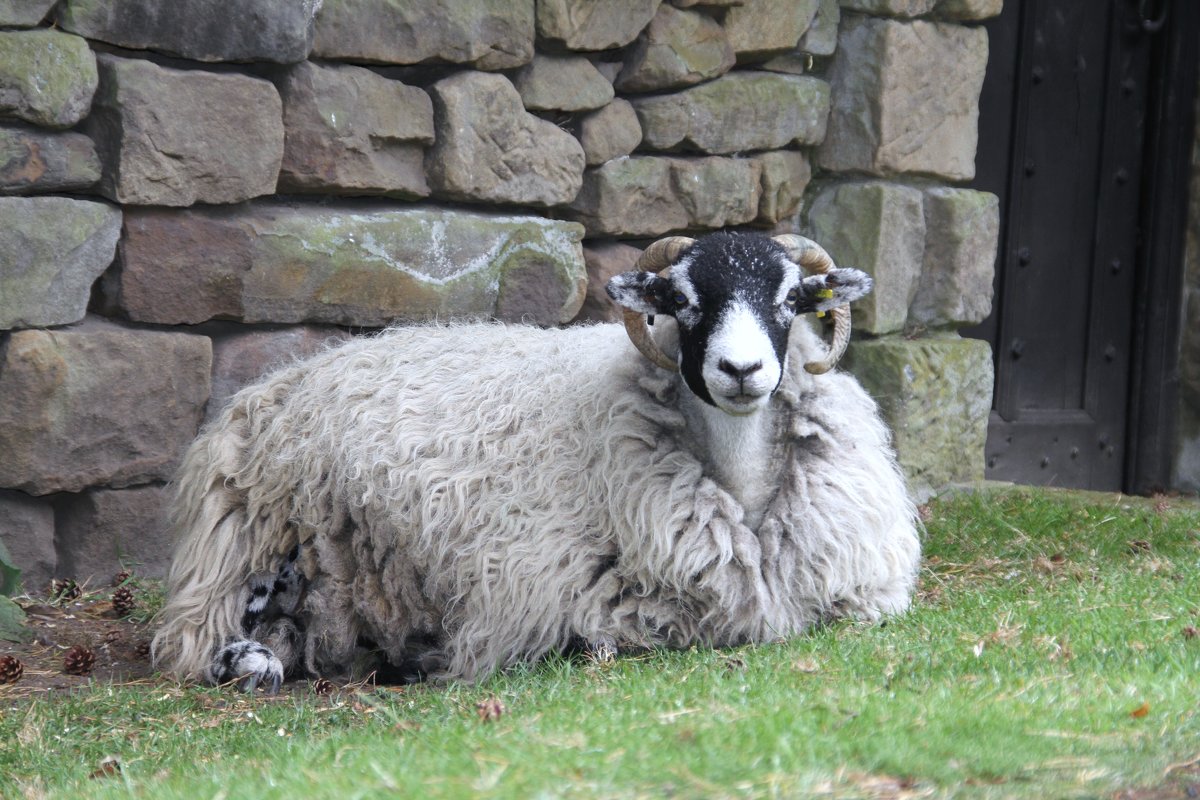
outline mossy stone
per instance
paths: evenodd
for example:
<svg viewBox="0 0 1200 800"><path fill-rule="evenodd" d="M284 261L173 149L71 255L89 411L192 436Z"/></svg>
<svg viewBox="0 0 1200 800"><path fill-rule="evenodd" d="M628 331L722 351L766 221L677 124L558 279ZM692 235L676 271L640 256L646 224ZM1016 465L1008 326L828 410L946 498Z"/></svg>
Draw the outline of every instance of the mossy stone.
<svg viewBox="0 0 1200 800"><path fill-rule="evenodd" d="M95 57L83 38L55 30L41 29L37 30L0 31L0 118L16 119L49 128L60 129L72 127L87 115L98 83L98 75Z"/></svg>
<svg viewBox="0 0 1200 800"><path fill-rule="evenodd" d="M982 480L988 420L992 403L993 367L991 348L987 342L949 335L915 339L891 337L854 342L842 363L879 403L883 417L892 429L899 461L913 491L920 496L947 484Z"/></svg>

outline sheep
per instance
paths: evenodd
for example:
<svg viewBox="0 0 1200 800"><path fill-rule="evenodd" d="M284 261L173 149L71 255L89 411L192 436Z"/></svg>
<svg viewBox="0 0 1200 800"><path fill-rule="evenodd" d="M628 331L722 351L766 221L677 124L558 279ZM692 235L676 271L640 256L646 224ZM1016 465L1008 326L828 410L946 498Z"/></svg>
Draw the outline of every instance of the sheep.
<svg viewBox="0 0 1200 800"><path fill-rule="evenodd" d="M716 233L695 240L675 236L652 243L633 270L606 284L626 322L550 330L488 322L397 327L297 362L242 390L186 452L176 482L171 518L178 540L153 651L156 664L179 677L277 690L286 674L348 678L390 667L401 678L476 681L501 668L580 645L599 658L642 648L734 645L796 636L819 623L843 617L875 621L909 607L920 555L918 522L875 403L851 376L831 370L849 340L849 302L871 290L869 275L836 266L817 244L798 236ZM798 315L829 311L835 323L830 347Z"/></svg>

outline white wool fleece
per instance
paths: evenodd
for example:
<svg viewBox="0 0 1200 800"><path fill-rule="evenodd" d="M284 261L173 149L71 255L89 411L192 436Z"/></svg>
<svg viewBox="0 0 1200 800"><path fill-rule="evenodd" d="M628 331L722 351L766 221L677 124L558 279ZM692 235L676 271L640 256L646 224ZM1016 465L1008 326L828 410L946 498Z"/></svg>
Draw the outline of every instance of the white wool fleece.
<svg viewBox="0 0 1200 800"><path fill-rule="evenodd" d="M770 487L755 530L743 524L744 510L693 441L679 406L680 379L642 360L617 324L550 330L479 324L399 328L348 344L287 368L242 391L188 451L177 481L174 520L180 540L168 582L168 599L155 643L156 660L180 676L200 677L217 647L237 637L250 574L272 570L298 541L304 545L299 565L309 584L299 613L305 624L305 667L321 675L353 674L363 638L375 643L394 662L421 656L435 678L479 679L499 667L540 656L577 638L629 646L729 645L794 635L823 619L846 615L872 619L908 608L921 552L914 514L874 403L853 379L843 374L809 375L801 366L822 351L806 324L794 325L786 373L768 408L777 419Z"/></svg>

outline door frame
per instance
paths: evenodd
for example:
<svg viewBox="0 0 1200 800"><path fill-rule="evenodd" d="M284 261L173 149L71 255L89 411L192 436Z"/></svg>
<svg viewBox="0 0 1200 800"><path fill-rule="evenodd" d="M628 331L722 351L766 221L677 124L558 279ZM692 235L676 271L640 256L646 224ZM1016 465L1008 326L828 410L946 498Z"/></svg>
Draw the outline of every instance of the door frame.
<svg viewBox="0 0 1200 800"><path fill-rule="evenodd" d="M1192 0L1161 0L1145 4L1168 13L1152 56L1141 192L1133 345L1131 364L1124 489L1129 493L1145 494L1170 488L1176 447L1175 426L1178 417L1179 363L1189 190L1193 170L1192 153L1196 138L1197 64L1200 59L1200 5Z"/></svg>

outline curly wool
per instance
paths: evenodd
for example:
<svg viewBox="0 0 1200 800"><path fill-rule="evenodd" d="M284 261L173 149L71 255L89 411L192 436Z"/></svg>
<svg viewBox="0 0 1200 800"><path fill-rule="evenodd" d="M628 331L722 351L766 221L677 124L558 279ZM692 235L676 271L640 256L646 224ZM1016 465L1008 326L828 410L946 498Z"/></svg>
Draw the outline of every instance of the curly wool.
<svg viewBox="0 0 1200 800"><path fill-rule="evenodd" d="M394 664L417 658L435 678L478 679L499 668L567 646L576 637L628 646L728 645L794 636L821 620L847 615L870 619L906 609L913 589L920 549L915 517L874 403L850 376L809 376L801 365L820 349L819 340L805 325L794 325L787 372L771 403L782 436L775 493L754 531L743 524L743 509L696 452L679 405L680 380L641 359L615 324L553 330L480 324L399 328L348 344L271 375L243 391L188 451L178 477L173 522L181 537L168 581L169 596L155 643L156 661L180 676L201 677L214 651L237 637L250 575L273 571L296 542L304 545L299 566L309 583L299 613L304 622L303 665L318 675L348 675L364 663L363 641L371 642Z"/></svg>

